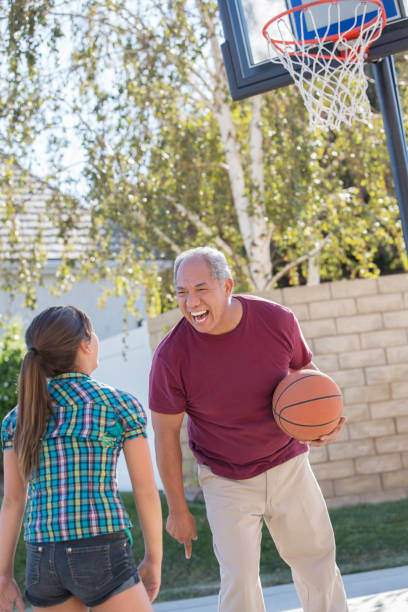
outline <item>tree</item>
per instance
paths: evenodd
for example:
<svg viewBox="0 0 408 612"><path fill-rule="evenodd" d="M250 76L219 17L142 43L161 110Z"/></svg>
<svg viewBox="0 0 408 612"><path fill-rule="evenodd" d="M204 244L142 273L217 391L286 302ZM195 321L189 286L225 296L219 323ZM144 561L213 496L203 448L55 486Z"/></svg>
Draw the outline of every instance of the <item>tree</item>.
<svg viewBox="0 0 408 612"><path fill-rule="evenodd" d="M21 322L16 319L5 321L0 318L0 329L2 334L0 338L0 423L9 411L17 405L17 388L18 376L25 350L25 346L22 337L22 329ZM0 459L0 467L2 467L2 453Z"/></svg>
<svg viewBox="0 0 408 612"><path fill-rule="evenodd" d="M116 292L128 295L131 309L135 284L144 284L155 310L173 304L166 267L156 272L146 261L170 261L179 250L205 242L220 247L233 264L239 287L262 292L278 283L304 283L316 267L309 264L317 259L322 279L376 275L381 261L400 270L405 263L403 239L393 192L380 116L374 113L374 131L360 124L353 130L313 135L306 130L307 119L299 97L292 87L238 103L230 101L219 44L221 33L215 0L176 0L144 2L135 0L68 0L60 5L51 0L30 4L20 0L3 12L4 38L2 53L8 59L9 87L1 103L14 110L1 120L0 147L14 156L29 155L39 134L47 141L52 168L46 181L74 195L70 199L55 191L48 204L59 220L65 205L61 235L75 227L77 200L87 202L92 221L89 247L79 262L68 255L60 271L61 278L70 273L112 278ZM76 142L82 165L81 177L71 177L63 161L69 142ZM164 277L159 292L156 275Z"/></svg>

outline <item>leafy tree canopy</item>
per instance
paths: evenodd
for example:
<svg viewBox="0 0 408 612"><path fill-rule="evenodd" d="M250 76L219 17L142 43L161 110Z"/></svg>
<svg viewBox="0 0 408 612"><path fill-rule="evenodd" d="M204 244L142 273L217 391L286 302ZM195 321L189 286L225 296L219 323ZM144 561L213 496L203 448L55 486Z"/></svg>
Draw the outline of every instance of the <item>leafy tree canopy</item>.
<svg viewBox="0 0 408 612"><path fill-rule="evenodd" d="M55 221L66 248L57 277L61 286L82 275L95 279L111 279L114 293L128 295L128 310L134 309L136 285L145 286L152 311L159 311L174 305L168 263L183 248L208 243L223 249L233 266L239 289L264 290L278 284L295 284L307 282L311 260L317 262L322 280L365 277L408 268L381 117L376 107L374 87L370 93L374 107L371 127L360 123L339 132L309 133L306 114L296 90L291 87L238 103L230 101L219 45L222 36L215 0L160 1L124 0L48 0L32 2L17 0L0 9L0 76L7 85L0 94L0 149L6 157L1 170L3 219L9 221L20 207L13 169L17 163L30 170L40 150L47 161L44 183L54 188L47 198L49 214ZM33 293L44 261L39 234L35 249L25 255L25 267L8 265L3 286ZM83 209L89 214L89 243L80 255L70 252L70 234L80 222ZM408 106L406 57L398 57L403 105ZM7 262L21 260L20 239L10 224L9 238L19 256L7 253ZM28 181L30 174L21 171L18 181Z"/></svg>

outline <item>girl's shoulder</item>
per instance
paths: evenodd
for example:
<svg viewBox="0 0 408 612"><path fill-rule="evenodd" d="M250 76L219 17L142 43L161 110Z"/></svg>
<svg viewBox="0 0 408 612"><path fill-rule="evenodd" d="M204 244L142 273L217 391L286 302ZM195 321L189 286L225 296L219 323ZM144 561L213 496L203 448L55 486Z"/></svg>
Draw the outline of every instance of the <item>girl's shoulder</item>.
<svg viewBox="0 0 408 612"><path fill-rule="evenodd" d="M10 448L12 447L16 425L17 419L17 405L5 416L2 422L1 431L1 441L3 449Z"/></svg>
<svg viewBox="0 0 408 612"><path fill-rule="evenodd" d="M138 400L132 393L122 390L103 382L90 378L88 382L89 386L94 391L95 395L99 397L103 400L106 399L115 403L139 404Z"/></svg>

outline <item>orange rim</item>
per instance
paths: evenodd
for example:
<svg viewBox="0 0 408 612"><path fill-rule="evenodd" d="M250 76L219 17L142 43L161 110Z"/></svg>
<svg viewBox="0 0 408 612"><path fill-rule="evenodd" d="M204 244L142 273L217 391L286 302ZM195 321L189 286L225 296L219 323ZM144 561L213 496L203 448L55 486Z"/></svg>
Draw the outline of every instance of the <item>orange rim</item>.
<svg viewBox="0 0 408 612"><path fill-rule="evenodd" d="M282 18L294 13L305 10L313 6L324 4L338 4L341 2L351 1L349 0L316 0L316 1L293 7L275 16L266 23L262 30L262 34L268 42L272 43L279 52L283 53L281 46L285 49L293 45L297 45L301 42L306 45L315 45L322 41L318 38L301 41L286 41L272 38L268 35L267 31L270 25ZM349 31L344 34L333 34L322 38L326 41L331 42L336 42L342 35L345 40L351 40L355 38L363 31L373 25L378 18L378 12L375 17L369 21L358 26ZM380 0L365 0L366 4L370 3L376 5L382 16L382 24L377 35L367 44L367 51L371 45L380 35L386 23L386 15L384 7ZM323 54L311 54L310 57L319 57L331 59L333 57ZM303 55L302 51L286 51L291 55ZM337 60L346 60L347 56L344 54L338 56Z"/></svg>

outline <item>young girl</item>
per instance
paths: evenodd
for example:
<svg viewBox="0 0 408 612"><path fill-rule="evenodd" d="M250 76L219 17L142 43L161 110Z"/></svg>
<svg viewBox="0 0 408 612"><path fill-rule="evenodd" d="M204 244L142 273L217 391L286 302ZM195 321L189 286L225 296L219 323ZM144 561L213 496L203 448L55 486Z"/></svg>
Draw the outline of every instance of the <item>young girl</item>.
<svg viewBox="0 0 408 612"><path fill-rule="evenodd" d="M35 611L45 609L49 612L84 612L90 608L103 612L148 612L159 590L162 554L162 525L161 508L145 432L145 413L133 396L97 382L89 376L98 366L98 339L86 314L73 306L48 308L35 317L26 332L27 351L20 371L18 405L4 418L1 435L4 452L4 497L0 515L0 612L12 612L14 602L19 612L24 612L23 601L13 576L14 557L24 511L27 504L24 528L27 551L26 570L26 596ZM123 507L117 490L116 473L117 458L123 447L144 538L145 558L136 569L129 542L131 523Z"/></svg>

